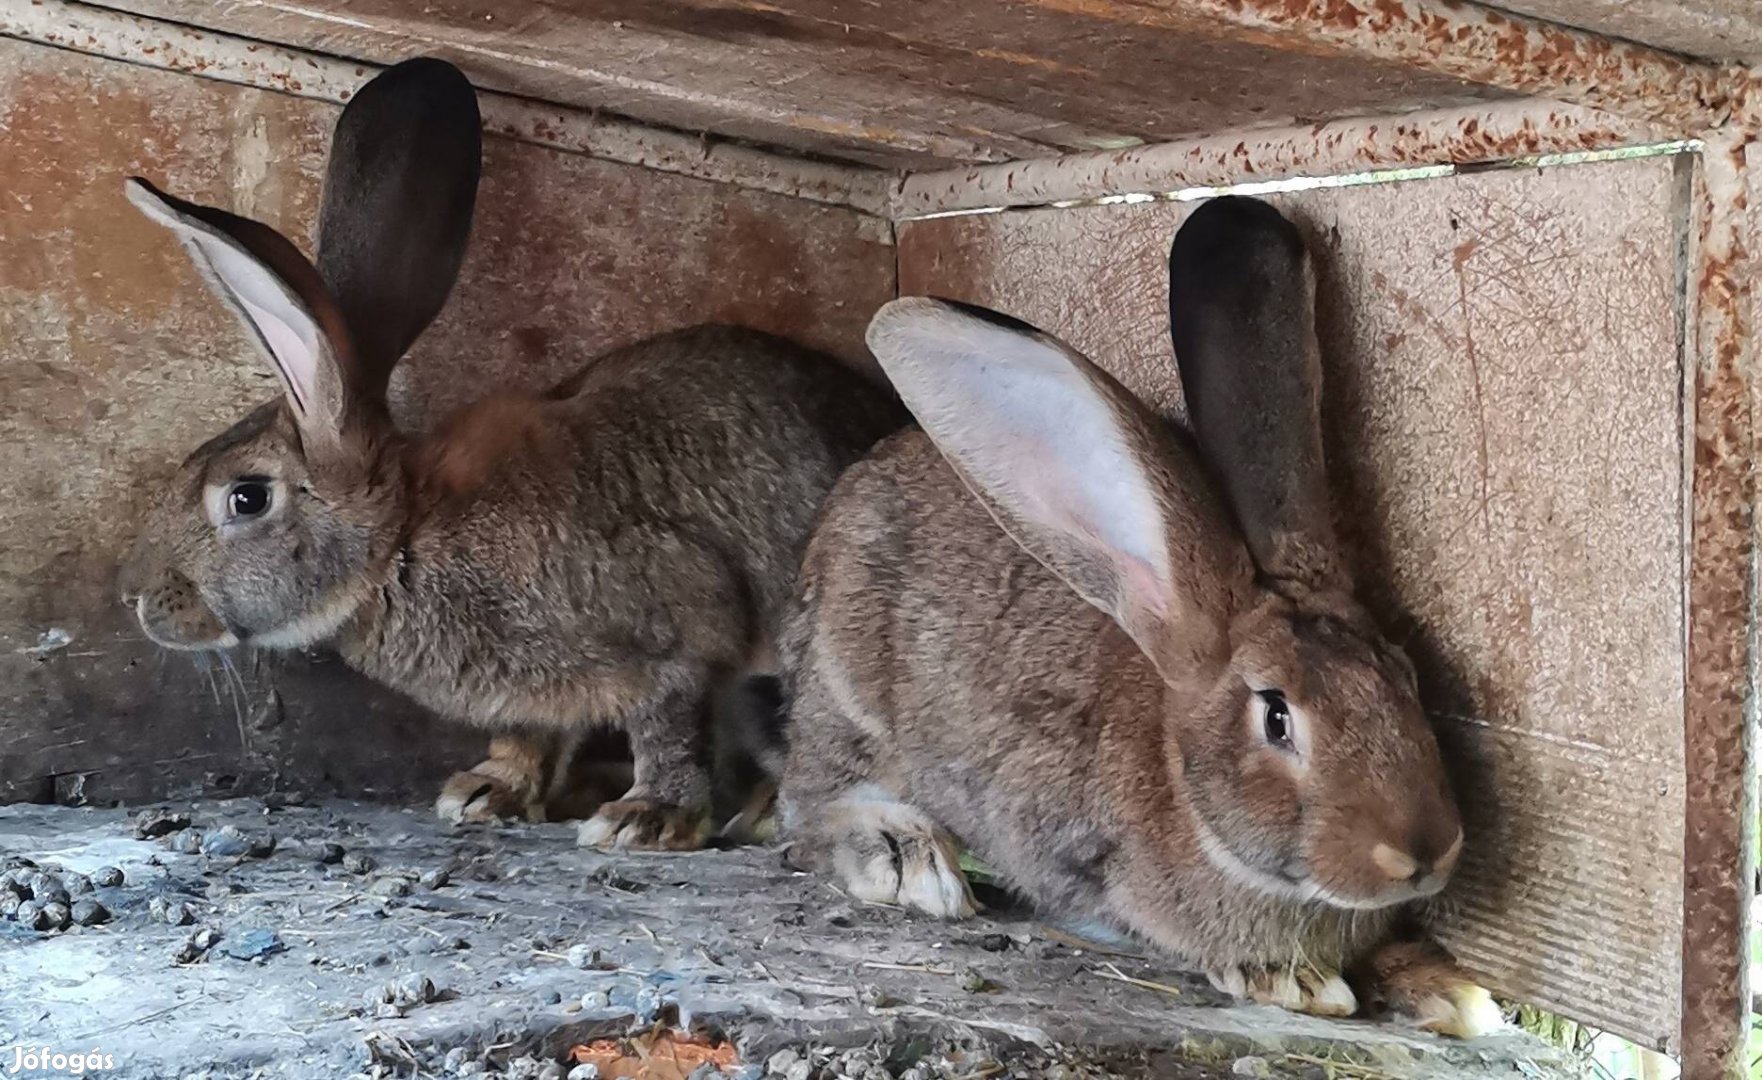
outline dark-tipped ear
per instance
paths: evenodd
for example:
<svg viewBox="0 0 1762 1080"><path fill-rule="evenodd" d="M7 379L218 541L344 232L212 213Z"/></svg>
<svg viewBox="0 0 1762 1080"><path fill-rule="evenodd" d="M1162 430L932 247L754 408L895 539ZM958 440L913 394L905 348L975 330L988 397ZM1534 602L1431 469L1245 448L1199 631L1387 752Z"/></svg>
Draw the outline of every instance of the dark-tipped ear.
<svg viewBox="0 0 1762 1080"><path fill-rule="evenodd" d="M1215 472L1259 570L1271 578L1297 580L1314 589L1342 587L1344 571L1335 535L1320 425L1321 366L1314 317L1314 280L1305 244L1298 230L1269 204L1246 197L1221 197L1199 206L1176 232L1169 257L1170 325L1189 417L1203 456Z"/></svg>
<svg viewBox="0 0 1762 1080"><path fill-rule="evenodd" d="M317 242L317 269L339 304L356 342L364 391L382 393L395 363L439 312L458 275L468 241L481 165L481 122L475 92L466 77L451 64L431 57L405 61L378 74L357 92L338 119L325 181Z"/></svg>
<svg viewBox="0 0 1762 1080"><path fill-rule="evenodd" d="M235 311L279 376L301 432L310 440L336 437L342 432L355 392L350 381L351 343L346 325L314 268L284 236L259 222L166 195L141 178L130 178L125 188L128 199L148 217L174 232L213 291Z"/></svg>
<svg viewBox="0 0 1762 1080"><path fill-rule="evenodd" d="M867 342L909 409L975 495L1020 545L1122 626L1171 683L1212 676L1228 654L1227 626L1248 574L1248 559L1191 454L1156 417L1107 374L1059 341L1022 323L989 312L928 298L907 298L884 305L869 326Z"/></svg>

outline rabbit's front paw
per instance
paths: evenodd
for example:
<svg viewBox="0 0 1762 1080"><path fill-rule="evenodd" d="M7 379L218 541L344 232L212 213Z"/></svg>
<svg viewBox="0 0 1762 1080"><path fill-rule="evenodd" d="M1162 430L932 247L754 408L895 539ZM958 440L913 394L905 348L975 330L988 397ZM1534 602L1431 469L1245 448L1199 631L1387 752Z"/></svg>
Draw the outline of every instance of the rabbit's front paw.
<svg viewBox="0 0 1762 1080"><path fill-rule="evenodd" d="M1487 990L1477 984L1444 948L1429 940L1391 942L1372 955L1368 965L1375 998L1391 1012L1412 1020L1424 1030L1460 1038L1474 1038L1500 1028L1505 1023L1500 1009Z"/></svg>
<svg viewBox="0 0 1762 1080"><path fill-rule="evenodd" d="M707 835L709 822L707 811L641 798L626 798L601 805L594 817L582 823L578 832L578 841L583 847L681 851L701 848Z"/></svg>
<svg viewBox="0 0 1762 1080"><path fill-rule="evenodd" d="M445 783L434 807L437 816L451 823L489 822L511 819L543 820L543 806L529 801L523 792L499 777L475 769L453 774Z"/></svg>
<svg viewBox="0 0 1762 1080"><path fill-rule="evenodd" d="M1252 965L1227 967L1207 972L1211 983L1219 991L1260 1004L1274 1005L1291 1011L1327 1016L1349 1017L1357 1011L1358 1003L1352 990L1338 972L1318 970L1305 965L1272 967Z"/></svg>
<svg viewBox="0 0 1762 1080"><path fill-rule="evenodd" d="M832 843L831 861L853 897L866 901L896 904L945 919L962 919L974 915L978 907L959 863L959 851L952 838L918 810L902 803L867 799L841 801L835 808L835 819L842 826Z"/></svg>

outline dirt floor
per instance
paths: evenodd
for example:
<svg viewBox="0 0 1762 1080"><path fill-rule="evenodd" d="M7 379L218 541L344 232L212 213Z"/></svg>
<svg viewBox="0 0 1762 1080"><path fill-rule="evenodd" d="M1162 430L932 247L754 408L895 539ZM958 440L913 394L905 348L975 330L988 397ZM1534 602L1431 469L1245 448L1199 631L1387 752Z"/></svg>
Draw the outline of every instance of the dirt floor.
<svg viewBox="0 0 1762 1080"><path fill-rule="evenodd" d="M1331 1022L1227 1004L1200 979L1131 950L1072 937L1016 912L950 925L852 901L827 882L788 871L776 851L756 848L679 856L605 855L577 848L568 825L446 826L424 812L360 803L232 800L123 811L19 805L0 808L0 1069L9 1076L21 1050L106 1056L88 1075L143 1078L416 1076L601 1077L885 1078L1318 1076L1323 1077L1533 1078L1578 1075L1550 1049L1516 1031L1464 1045L1384 1024ZM64 910L40 911L26 894L57 898L67 890ZM76 915L93 925L52 926Z"/></svg>

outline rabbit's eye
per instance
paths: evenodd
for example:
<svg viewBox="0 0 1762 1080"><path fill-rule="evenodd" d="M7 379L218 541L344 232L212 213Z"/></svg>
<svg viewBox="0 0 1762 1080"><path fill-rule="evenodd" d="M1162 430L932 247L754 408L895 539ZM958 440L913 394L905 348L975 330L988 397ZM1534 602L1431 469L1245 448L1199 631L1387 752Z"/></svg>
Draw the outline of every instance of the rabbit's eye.
<svg viewBox="0 0 1762 1080"><path fill-rule="evenodd" d="M1293 750L1292 725L1289 707L1282 694L1277 691L1268 690L1258 692L1263 702L1263 716L1265 738L1268 744L1286 750Z"/></svg>
<svg viewBox="0 0 1762 1080"><path fill-rule="evenodd" d="M227 504L229 514L235 518L250 518L259 516L269 509L271 502L271 489L264 481L246 480L237 483L228 491Z"/></svg>

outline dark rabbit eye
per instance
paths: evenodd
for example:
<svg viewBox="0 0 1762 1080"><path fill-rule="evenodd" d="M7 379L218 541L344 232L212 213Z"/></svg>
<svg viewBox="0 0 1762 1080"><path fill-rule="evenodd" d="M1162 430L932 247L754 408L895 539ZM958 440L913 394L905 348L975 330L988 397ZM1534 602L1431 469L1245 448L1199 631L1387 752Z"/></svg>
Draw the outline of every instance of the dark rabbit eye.
<svg viewBox="0 0 1762 1080"><path fill-rule="evenodd" d="M1289 707L1282 694L1277 691L1269 690L1258 692L1264 703L1264 730L1267 743L1278 748L1289 750L1294 748L1292 736L1292 725Z"/></svg>
<svg viewBox="0 0 1762 1080"><path fill-rule="evenodd" d="M268 484L260 481L246 480L235 484L228 493L227 504L229 512L233 518L247 518L259 516L268 510L271 502L271 492Z"/></svg>

